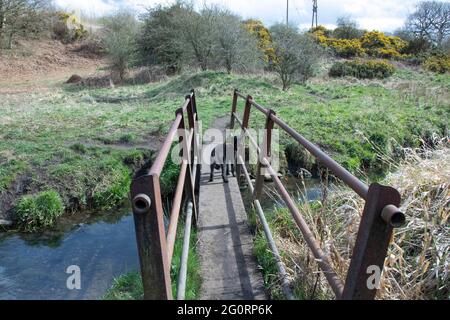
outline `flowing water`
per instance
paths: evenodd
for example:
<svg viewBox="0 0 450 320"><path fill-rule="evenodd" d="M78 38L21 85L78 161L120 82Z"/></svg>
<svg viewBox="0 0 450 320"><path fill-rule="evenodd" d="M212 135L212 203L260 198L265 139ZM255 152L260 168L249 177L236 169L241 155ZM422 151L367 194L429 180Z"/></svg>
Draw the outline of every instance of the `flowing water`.
<svg viewBox="0 0 450 320"><path fill-rule="evenodd" d="M82 222L76 221L75 228L73 218L63 218L56 231L48 232L38 235L8 234L0 235L0 299L100 299L112 284L115 277L125 273L139 269L133 218L128 207L92 217L87 216ZM305 199L314 200L321 197L322 191L318 180L306 180L305 185L298 179L290 177L283 177L282 182L297 201L301 201ZM272 183L266 183L261 201L263 208L266 212L273 210L277 206L283 206L283 203L273 191L275 187ZM81 290L69 290L66 285L68 277L72 275L66 272L68 267L74 265L79 266L81 273ZM248 211L251 207L251 196L248 189L241 191Z"/></svg>
<svg viewBox="0 0 450 320"><path fill-rule="evenodd" d="M107 214L88 219L85 223L79 223L74 229L72 221L63 222L58 231L39 235L0 235L0 299L100 299L112 284L115 277L128 272L138 270L138 261L133 218L130 213L130 208L126 207ZM66 283L68 278L71 274L66 273L67 267L77 265L80 269L81 290L68 290Z"/></svg>
<svg viewBox="0 0 450 320"><path fill-rule="evenodd" d="M319 179L306 179L302 181L301 179L290 176L287 176L280 178L284 186L293 199L295 201L300 202L317 200L322 198L323 190ZM278 192L274 183L272 182L265 182L260 201L261 206L264 212L268 213L280 207L284 207L285 205ZM242 195L247 212L252 209L252 195L248 188L241 190Z"/></svg>

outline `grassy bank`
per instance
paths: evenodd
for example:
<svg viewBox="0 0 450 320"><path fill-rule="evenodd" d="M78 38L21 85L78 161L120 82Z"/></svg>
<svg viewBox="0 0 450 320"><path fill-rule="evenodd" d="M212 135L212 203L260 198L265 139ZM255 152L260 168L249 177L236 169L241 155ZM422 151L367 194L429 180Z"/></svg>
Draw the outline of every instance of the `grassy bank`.
<svg viewBox="0 0 450 320"><path fill-rule="evenodd" d="M449 253L448 202L450 174L450 151L447 145L437 150L420 152L406 149L406 159L396 166L395 172L388 175L383 183L396 187L400 191L403 201L403 209L407 218L407 225L396 230L388 252L379 292L377 297L381 299L449 299L448 274ZM341 279L345 279L364 203L353 191L341 187L327 199L320 201L298 205L299 209L311 228L315 236L320 242L325 253L329 255L334 268ZM318 267L306 245L288 210L282 209L268 215L268 221L288 272L295 296L299 299L332 299L334 296L323 275L318 272ZM266 285L273 299L283 299L274 261L263 234L258 232L255 239L255 254L263 270Z"/></svg>
<svg viewBox="0 0 450 320"><path fill-rule="evenodd" d="M252 94L257 101L275 110L279 116L309 139L321 146L348 169L388 172L390 168L378 155L399 159L403 146L416 147L424 140L431 141L434 134L443 135L446 131L450 120L449 96L450 80L447 75L437 75L401 67L392 78L381 81L361 81L353 79L330 80L326 75L314 78L307 86L296 85L288 92L283 92L273 75L230 75L220 72L208 72L181 75L160 83L110 88L94 88L74 86L64 86L51 92L4 94L0 102L0 216L9 215L14 220L25 196L37 199L43 193L56 191L61 199L64 212L74 212L89 209L103 209L113 206L126 198L131 177L135 169L151 161L174 117L175 111L190 88L196 88L198 108L204 129L208 127L215 118L229 115L233 88L239 88L242 92ZM312 159L283 135L280 140L292 164L314 167ZM263 116L252 112L251 126L260 128L264 123Z"/></svg>
<svg viewBox="0 0 450 320"><path fill-rule="evenodd" d="M104 296L103 299L108 300L139 300L143 299L143 288L141 276L138 272L133 272L121 276L115 279L113 285ZM198 300L201 281L199 270L199 259L196 250L197 233L193 230L191 234L189 253L187 271L187 277L185 299L188 300ZM177 282L179 273L183 242L184 225L180 224L177 237L175 244L173 260L171 268L172 292L175 299L177 295Z"/></svg>

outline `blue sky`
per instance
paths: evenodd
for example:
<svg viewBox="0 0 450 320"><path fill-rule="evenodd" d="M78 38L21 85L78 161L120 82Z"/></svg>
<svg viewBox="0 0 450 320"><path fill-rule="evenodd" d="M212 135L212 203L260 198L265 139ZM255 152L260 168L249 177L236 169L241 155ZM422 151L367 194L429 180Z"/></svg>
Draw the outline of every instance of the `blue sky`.
<svg viewBox="0 0 450 320"><path fill-rule="evenodd" d="M318 0L319 10L319 23L329 27L333 27L337 18L344 15L348 15L355 19L361 27L370 30L392 31L402 26L408 14L412 12L419 0ZM193 0L199 8L203 3L221 5L246 18L258 18L268 25L284 21L286 13L286 0ZM120 8L128 8L139 12L158 3L169 4L174 1L167 0L54 0L55 4L65 10L73 10L88 16L98 16L110 13ZM307 28L311 23L312 0L290 0L290 20L294 22L301 28ZM450 2L447 0L440 0L444 2Z"/></svg>

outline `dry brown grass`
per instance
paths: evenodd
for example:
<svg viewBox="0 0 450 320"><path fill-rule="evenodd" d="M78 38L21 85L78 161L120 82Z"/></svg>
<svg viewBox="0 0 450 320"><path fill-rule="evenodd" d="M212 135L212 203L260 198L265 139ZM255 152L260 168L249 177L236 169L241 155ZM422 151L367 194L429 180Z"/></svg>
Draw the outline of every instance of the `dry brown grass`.
<svg viewBox="0 0 450 320"><path fill-rule="evenodd" d="M382 299L449 299L449 260L450 237L448 219L450 210L450 150L448 141L435 150L405 150L405 160L397 166L397 170L388 176L383 183L397 188L403 197L402 207L407 217L407 225L395 231L385 264L381 285L377 298ZM345 278L357 232L364 201L347 188L339 187L332 195L318 203L300 205L301 211L324 250L330 257L335 269L342 279ZM329 299L334 297L324 277L318 272L317 265L314 261L300 234L291 222L292 218L287 210L279 210L271 222L276 240L291 278L297 297L311 299Z"/></svg>

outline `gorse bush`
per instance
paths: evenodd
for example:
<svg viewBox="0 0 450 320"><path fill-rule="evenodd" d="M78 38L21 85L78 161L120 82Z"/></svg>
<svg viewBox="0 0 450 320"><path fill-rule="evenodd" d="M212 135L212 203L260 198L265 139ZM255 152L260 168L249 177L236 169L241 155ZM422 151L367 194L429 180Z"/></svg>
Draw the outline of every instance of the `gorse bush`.
<svg viewBox="0 0 450 320"><path fill-rule="evenodd" d="M388 36L381 32L375 31L365 33L360 37L344 38L332 37L335 34L323 27L318 27L311 30L311 32L318 43L324 47L331 50L337 56L346 58L359 57L367 55L380 58L400 58L404 57L403 53L408 46L408 42L404 41L400 37L392 36Z"/></svg>
<svg viewBox="0 0 450 320"><path fill-rule="evenodd" d="M88 33L84 26L75 15L65 12L57 12L54 19L53 26L53 34L55 38L63 42L68 43L80 40L87 37Z"/></svg>
<svg viewBox="0 0 450 320"><path fill-rule="evenodd" d="M262 58L264 62L270 66L273 64L276 59L274 46L273 45L273 41L270 33L268 29L264 25L261 21L251 19L244 22L245 27L249 31L251 35L255 36L258 42L257 45L259 49L263 54Z"/></svg>
<svg viewBox="0 0 450 320"><path fill-rule="evenodd" d="M424 65L425 69L429 70L430 71L443 74L449 72L450 72L450 56L448 56L443 54L441 55L436 55L432 56L425 60Z"/></svg>
<svg viewBox="0 0 450 320"><path fill-rule="evenodd" d="M364 55L365 51L361 44L361 42L357 39L338 39L326 38L325 43L321 43L326 47L332 49L336 55L344 58L359 57Z"/></svg>
<svg viewBox="0 0 450 320"><path fill-rule="evenodd" d="M407 42L398 37L394 36L386 36L384 33L376 31L366 32L361 39L361 45L366 51L368 55L381 58L397 58L402 56L402 51L408 46Z"/></svg>
<svg viewBox="0 0 450 320"><path fill-rule="evenodd" d="M329 75L333 77L341 77L350 76L355 77L361 79L386 78L394 74L396 68L391 64L382 60L355 60L353 61L337 62L332 66L330 70Z"/></svg>
<svg viewBox="0 0 450 320"><path fill-rule="evenodd" d="M64 210L63 202L57 191L49 190L40 193L34 196L25 196L19 201L15 207L15 210L20 228L26 232L33 232L40 229L53 226L57 218L63 214Z"/></svg>

